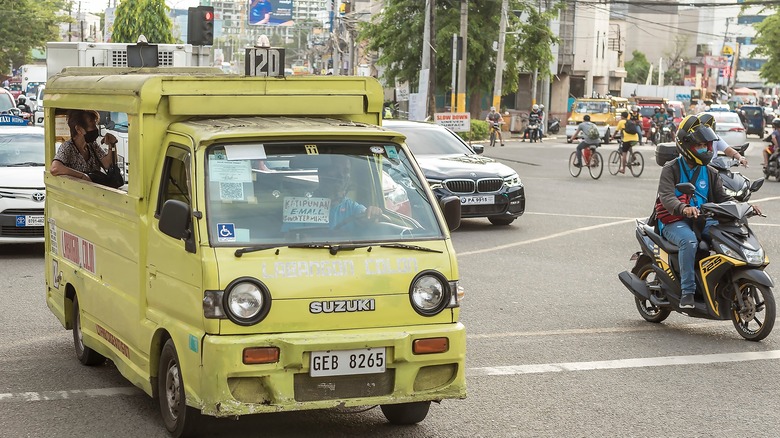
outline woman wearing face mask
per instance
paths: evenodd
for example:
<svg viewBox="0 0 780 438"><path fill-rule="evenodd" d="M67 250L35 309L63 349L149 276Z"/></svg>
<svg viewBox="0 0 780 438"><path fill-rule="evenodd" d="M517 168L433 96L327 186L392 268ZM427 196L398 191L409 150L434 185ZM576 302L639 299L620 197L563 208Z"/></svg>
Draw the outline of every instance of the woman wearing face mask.
<svg viewBox="0 0 780 438"><path fill-rule="evenodd" d="M87 173L108 168L111 164L111 155L106 153L98 144L99 130L97 126L99 119L99 115L96 111L80 110L73 110L68 113L67 120L70 131L71 138L60 146L52 162L51 169L52 176L68 175L88 181L92 181ZM111 134L107 134L100 143L109 144L109 148L112 153L118 140Z"/></svg>

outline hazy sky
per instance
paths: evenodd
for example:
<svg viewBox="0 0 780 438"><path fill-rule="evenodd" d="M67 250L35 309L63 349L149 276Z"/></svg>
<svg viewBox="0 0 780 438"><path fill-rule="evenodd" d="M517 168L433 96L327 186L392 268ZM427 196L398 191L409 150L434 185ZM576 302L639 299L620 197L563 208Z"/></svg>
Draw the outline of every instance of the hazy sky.
<svg viewBox="0 0 780 438"><path fill-rule="evenodd" d="M80 0L82 10L89 12L99 12L104 10L109 5L109 0ZM168 6L182 9L194 6L198 6L200 4L200 0L165 0ZM74 0L74 10L78 9L79 4L79 0ZM110 4L114 5L114 0L111 0ZM133 1L131 0L123 0L126 1Z"/></svg>

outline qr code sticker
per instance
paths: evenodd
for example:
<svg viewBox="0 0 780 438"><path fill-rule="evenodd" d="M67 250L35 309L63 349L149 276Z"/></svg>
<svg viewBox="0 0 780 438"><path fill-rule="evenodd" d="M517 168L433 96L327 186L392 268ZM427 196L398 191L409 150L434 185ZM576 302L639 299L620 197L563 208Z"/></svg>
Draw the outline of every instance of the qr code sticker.
<svg viewBox="0 0 780 438"><path fill-rule="evenodd" d="M222 182L220 185L220 200L244 200L244 196L243 183L235 183Z"/></svg>

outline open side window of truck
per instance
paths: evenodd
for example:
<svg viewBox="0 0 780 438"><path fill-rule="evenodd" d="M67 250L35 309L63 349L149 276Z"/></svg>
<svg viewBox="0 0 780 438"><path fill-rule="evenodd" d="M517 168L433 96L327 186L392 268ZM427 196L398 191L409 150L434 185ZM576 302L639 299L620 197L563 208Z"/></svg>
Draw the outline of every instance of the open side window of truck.
<svg viewBox="0 0 780 438"><path fill-rule="evenodd" d="M192 217L193 208L191 194L191 176L190 172L191 156L190 152L186 147L172 145L167 150L162 169L160 188L156 210L155 217L160 220L160 231L172 237L185 240L185 249L189 252L195 252L195 244Z"/></svg>

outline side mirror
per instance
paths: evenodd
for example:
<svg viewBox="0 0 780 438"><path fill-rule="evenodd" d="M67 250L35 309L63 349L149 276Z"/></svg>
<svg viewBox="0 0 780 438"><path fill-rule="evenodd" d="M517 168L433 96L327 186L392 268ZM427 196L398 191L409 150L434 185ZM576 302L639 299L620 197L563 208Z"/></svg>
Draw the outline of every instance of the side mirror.
<svg viewBox="0 0 780 438"><path fill-rule="evenodd" d="M478 154L483 154L484 150L484 146L482 145L472 145L472 147L475 153Z"/></svg>
<svg viewBox="0 0 780 438"><path fill-rule="evenodd" d="M190 236L191 213L189 205L181 201L172 199L165 202L162 209L159 220L159 227L160 231L167 235L176 239L188 239Z"/></svg>
<svg viewBox="0 0 780 438"><path fill-rule="evenodd" d="M460 199L456 196L450 196L441 199L439 203L450 231L454 231L460 226L461 218L461 204Z"/></svg>
<svg viewBox="0 0 780 438"><path fill-rule="evenodd" d="M765 179L763 178L759 178L751 183L750 187L750 191L753 192L757 191L761 188L763 184Z"/></svg>
<svg viewBox="0 0 780 438"><path fill-rule="evenodd" d="M687 195L693 195L695 191L695 188L693 184L689 182L685 183L682 183L676 184L675 188L680 192Z"/></svg>

